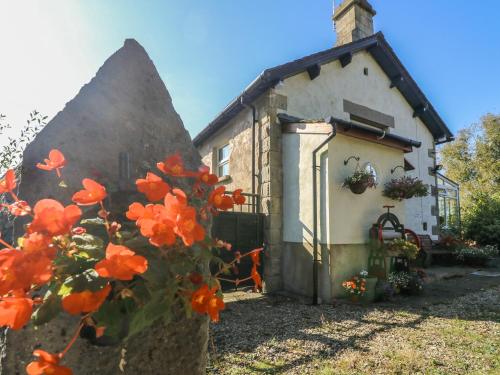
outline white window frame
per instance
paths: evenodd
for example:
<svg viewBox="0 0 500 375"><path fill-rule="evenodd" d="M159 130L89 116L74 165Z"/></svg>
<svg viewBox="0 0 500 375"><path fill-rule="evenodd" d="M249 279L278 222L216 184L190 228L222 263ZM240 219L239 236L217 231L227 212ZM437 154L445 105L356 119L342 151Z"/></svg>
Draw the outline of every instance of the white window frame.
<svg viewBox="0 0 500 375"><path fill-rule="evenodd" d="M217 173L218 177L224 177L230 174L230 167L229 163L230 153L231 151L229 142L217 148ZM221 160L220 157L220 151L227 147L228 150L227 157ZM221 172L221 168L225 166L226 164L228 169L228 174L222 174Z"/></svg>

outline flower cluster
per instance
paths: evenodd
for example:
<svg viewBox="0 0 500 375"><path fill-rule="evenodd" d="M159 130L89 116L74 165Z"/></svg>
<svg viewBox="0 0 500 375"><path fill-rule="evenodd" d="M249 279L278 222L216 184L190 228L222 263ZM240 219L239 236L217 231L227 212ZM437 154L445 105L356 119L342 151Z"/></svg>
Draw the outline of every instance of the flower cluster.
<svg viewBox="0 0 500 375"><path fill-rule="evenodd" d="M218 261L219 271L215 275L203 274L207 264L215 258L211 250L214 246L231 250L231 245L208 237L203 223L221 210L228 210L246 201L240 189L228 195L223 186L213 188L219 179L204 166L197 171L186 170L181 155L175 154L156 165L169 181L152 172L136 181L137 190L145 196L145 202L132 202L125 215L131 222L118 223L104 205L109 193L105 187L93 179L82 179L82 189L73 194L71 204L65 205L54 199L41 199L32 206L16 197L17 181L13 170L8 170L0 182L0 194L10 194L10 200L2 205L13 215L31 217L25 234L17 240L15 247L0 238L0 245L5 246L0 251L0 326L21 329L31 320L37 325L48 322L62 311L82 317L74 337L63 352L54 355L38 349L33 353L38 359L27 366L27 374L71 374L71 370L58 364L85 326L93 327L97 337L104 335L119 340L129 337L161 319L167 323L173 306L182 306L201 314L207 314L214 321L219 321L219 313L224 307L218 276L245 256L249 256L254 264L250 277L258 289L262 285L258 271L260 248L243 255L238 254L230 265ZM45 162L36 164L40 170L54 171L60 179L67 160L59 150L52 150ZM191 180L191 192L172 186L177 179ZM82 206L87 207L86 212L98 214L93 218L83 218ZM45 296L39 297L39 290L47 290Z"/></svg>
<svg viewBox="0 0 500 375"><path fill-rule="evenodd" d="M498 255L499 251L497 247L493 245L487 245L483 247L464 247L456 250L455 253L456 258L461 261L465 261L469 258L473 258L490 259Z"/></svg>
<svg viewBox="0 0 500 375"><path fill-rule="evenodd" d="M361 296L366 292L366 279L368 276L368 272L364 270L359 273L359 275L354 276L349 280L347 280L342 283L342 287L350 294L354 295Z"/></svg>
<svg viewBox="0 0 500 375"><path fill-rule="evenodd" d="M423 184L422 180L417 178L413 178L408 176L404 176L397 179L392 179L390 182L386 183L383 191L383 195L394 200L402 201L404 199L409 199L413 197L424 197L429 194L428 189L428 185Z"/></svg>
<svg viewBox="0 0 500 375"><path fill-rule="evenodd" d="M421 293L423 289L423 279L426 275L422 271L412 272L408 272L402 271L400 272L393 272L389 274L388 279L389 284L393 287L396 292L400 292L411 295L416 295Z"/></svg>
<svg viewBox="0 0 500 375"><path fill-rule="evenodd" d="M403 256L411 260L416 259L420 249L418 246L411 242L401 238L397 238L387 244L387 248L388 252L396 255L397 256Z"/></svg>
<svg viewBox="0 0 500 375"><path fill-rule="evenodd" d="M357 169L352 175L347 177L344 181L343 186L348 187L355 185L363 185L370 188L375 188L376 186L375 178L373 174L367 170L363 169Z"/></svg>

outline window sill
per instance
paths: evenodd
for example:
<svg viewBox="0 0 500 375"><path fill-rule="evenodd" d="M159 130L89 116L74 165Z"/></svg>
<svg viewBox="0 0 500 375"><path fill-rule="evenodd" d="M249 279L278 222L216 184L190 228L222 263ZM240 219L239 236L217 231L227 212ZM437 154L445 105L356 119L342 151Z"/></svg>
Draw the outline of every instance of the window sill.
<svg viewBox="0 0 500 375"><path fill-rule="evenodd" d="M219 177L219 179L218 183L229 183L231 180L231 176L229 175L226 175Z"/></svg>

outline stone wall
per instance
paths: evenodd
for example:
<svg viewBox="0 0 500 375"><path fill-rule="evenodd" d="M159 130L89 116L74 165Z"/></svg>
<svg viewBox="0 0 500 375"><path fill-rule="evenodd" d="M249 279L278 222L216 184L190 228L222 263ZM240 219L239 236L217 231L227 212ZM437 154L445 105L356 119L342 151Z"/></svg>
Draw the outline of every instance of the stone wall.
<svg viewBox="0 0 500 375"><path fill-rule="evenodd" d="M88 176L106 185L109 192L114 192L124 200L131 199L130 193L123 190L134 188L136 178L143 177L146 170L155 170L155 162L178 151L184 159L187 168L197 169L202 161L173 106L171 98L154 65L143 48L134 40L127 40L122 48L110 57L99 70L96 75L61 112L57 114L26 149L23 162L23 175L19 196L31 203L41 198L55 198L68 205L73 190L80 188L82 178ZM169 325L159 322L127 342L112 347L97 347L82 339L77 341L64 359L64 364L72 368L75 374L82 375L99 374L149 374L170 373L203 374L206 370L206 353L208 341L208 317L196 315L192 320L179 313ZM33 350L39 348L55 353L62 351L72 335L79 320L66 314L61 314L50 323L37 328L29 327L19 331L9 330L7 342L7 354L2 372L7 375L24 373L26 365L31 361ZM49 173L35 168L36 163L43 160L52 148L60 149L66 156L68 163L63 170L63 177L68 185L67 189L58 188L58 181L54 172ZM119 370L121 359L127 363L123 372ZM22 222L16 222L18 232L22 231ZM119 161L124 152L128 157Z"/></svg>
<svg viewBox="0 0 500 375"><path fill-rule="evenodd" d="M282 239L282 175L281 152L281 128L276 116L278 109L286 106L281 96L274 94L274 89L264 94L255 102L257 122L256 127L256 175L255 179L256 191L260 198L259 212L265 214L264 236L266 248L264 255L264 283L266 292L273 292L282 289L281 271ZM226 144L230 145L231 152L229 158L230 176L220 182L230 191L240 187L247 193L251 193L252 177L252 113L251 109L245 109L222 129L198 146L204 164L210 167L212 171L216 171L217 165L216 153L218 148Z"/></svg>

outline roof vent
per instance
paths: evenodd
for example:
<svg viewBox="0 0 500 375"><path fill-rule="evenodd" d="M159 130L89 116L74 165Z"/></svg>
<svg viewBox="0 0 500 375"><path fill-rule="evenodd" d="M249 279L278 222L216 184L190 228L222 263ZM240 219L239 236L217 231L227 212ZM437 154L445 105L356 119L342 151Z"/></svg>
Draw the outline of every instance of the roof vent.
<svg viewBox="0 0 500 375"><path fill-rule="evenodd" d="M344 0L334 11L333 19L337 36L336 46L344 45L369 36L374 34L373 17L377 14L367 0Z"/></svg>

